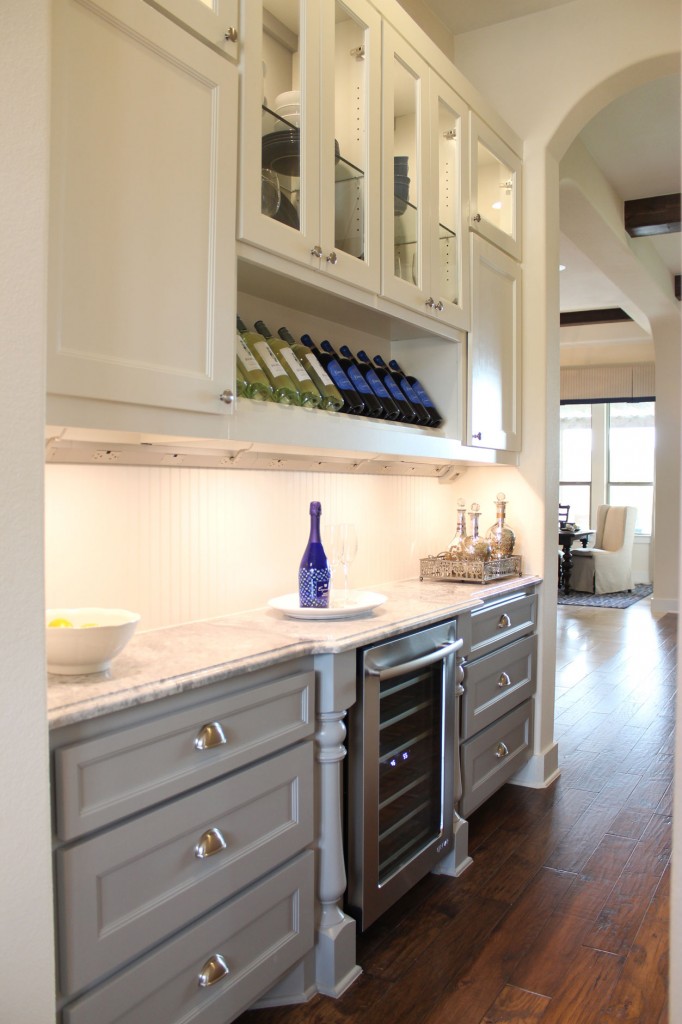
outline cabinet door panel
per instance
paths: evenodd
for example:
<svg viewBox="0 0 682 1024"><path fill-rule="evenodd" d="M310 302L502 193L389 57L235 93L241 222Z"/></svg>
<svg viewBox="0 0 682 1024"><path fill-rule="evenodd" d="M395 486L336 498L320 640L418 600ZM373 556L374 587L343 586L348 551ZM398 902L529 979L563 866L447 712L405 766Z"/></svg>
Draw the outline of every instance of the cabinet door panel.
<svg viewBox="0 0 682 1024"><path fill-rule="evenodd" d="M321 213L320 242L323 253L321 263L329 275L376 292L380 285L380 228L381 22L378 13L364 0L326 0L321 6L322 16L320 41L322 49L321 71L320 168Z"/></svg>
<svg viewBox="0 0 682 1024"><path fill-rule="evenodd" d="M136 813L293 744L313 733L314 673L300 673L234 692L227 692L182 711L164 713L163 702L159 702L160 716L148 722L62 747L55 750L56 810L57 833L67 841ZM225 742L203 745L198 741L208 728L221 732Z"/></svg>
<svg viewBox="0 0 682 1024"><path fill-rule="evenodd" d="M531 756L533 701L528 700L465 742L462 747L462 776L463 794L459 808L460 815L467 817L520 769Z"/></svg>
<svg viewBox="0 0 682 1024"><path fill-rule="evenodd" d="M469 377L468 429L470 442L473 446L511 451L521 451L521 416L520 407L521 383L521 267L510 257L476 235L471 235L472 295L471 330L468 341Z"/></svg>
<svg viewBox="0 0 682 1024"><path fill-rule="evenodd" d="M308 742L140 816L120 826L58 851L57 856L62 984L65 993L78 991L121 965L304 849L313 839L312 742ZM208 833L218 830L226 845L220 848ZM196 849L201 845L216 852L200 856Z"/></svg>
<svg viewBox="0 0 682 1024"><path fill-rule="evenodd" d="M228 407L218 399L221 392L235 383L231 357L235 283L234 224L236 110L236 70L226 60L149 6L129 0L59 0L54 6L53 127L48 369L48 390L54 393L222 414Z"/></svg>
<svg viewBox="0 0 682 1024"><path fill-rule="evenodd" d="M520 158L472 112L470 129L471 175L471 197L470 224L471 228L516 258L521 259L521 225L522 163Z"/></svg>
<svg viewBox="0 0 682 1024"><path fill-rule="evenodd" d="M320 241L319 224L320 189L319 180L319 23L320 13L318 0L284 0L280 4L269 0L250 0L243 8L242 42L245 56L242 76L239 228L239 237L270 251L311 267L319 268L319 260L312 253Z"/></svg>
<svg viewBox="0 0 682 1024"><path fill-rule="evenodd" d="M314 920L313 891L314 867L312 852L307 852L241 895L232 900L138 962L65 1008L63 1018L66 1024L148 1024L152 1020L168 1024L222 1024L232 1020L265 992L312 947ZM198 977L206 962L218 952L223 958L229 972L209 987L199 986Z"/></svg>

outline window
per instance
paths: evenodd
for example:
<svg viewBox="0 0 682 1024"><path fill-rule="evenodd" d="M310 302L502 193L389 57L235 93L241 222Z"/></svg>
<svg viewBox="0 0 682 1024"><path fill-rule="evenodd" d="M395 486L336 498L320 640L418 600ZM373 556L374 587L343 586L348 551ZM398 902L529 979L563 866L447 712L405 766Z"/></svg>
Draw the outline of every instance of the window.
<svg viewBox="0 0 682 1024"><path fill-rule="evenodd" d="M559 502L570 505L569 520L585 528L590 522L592 467L592 406L588 404L582 405L561 405L560 436L560 491Z"/></svg>
<svg viewBox="0 0 682 1024"><path fill-rule="evenodd" d="M560 406L560 502L571 505L569 519L585 529L596 522L596 511L599 504L631 505L637 508L636 534L646 536L652 533L655 429L654 425L655 403L650 401L580 404L567 403Z"/></svg>
<svg viewBox="0 0 682 1024"><path fill-rule="evenodd" d="M608 444L609 466L607 496L609 504L635 506L637 510L636 534L650 535L652 531L654 463L654 402L639 402L635 403L611 403L608 407Z"/></svg>

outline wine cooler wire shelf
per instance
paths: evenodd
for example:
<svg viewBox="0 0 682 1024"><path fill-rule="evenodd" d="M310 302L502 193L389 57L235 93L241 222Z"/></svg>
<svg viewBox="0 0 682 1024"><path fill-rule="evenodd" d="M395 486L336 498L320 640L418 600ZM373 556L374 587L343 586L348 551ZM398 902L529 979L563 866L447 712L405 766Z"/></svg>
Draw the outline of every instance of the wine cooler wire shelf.
<svg viewBox="0 0 682 1024"><path fill-rule="evenodd" d="M485 561L452 559L442 552L441 554L420 559L420 580L427 580L486 583L509 577L521 576L521 556L515 555Z"/></svg>

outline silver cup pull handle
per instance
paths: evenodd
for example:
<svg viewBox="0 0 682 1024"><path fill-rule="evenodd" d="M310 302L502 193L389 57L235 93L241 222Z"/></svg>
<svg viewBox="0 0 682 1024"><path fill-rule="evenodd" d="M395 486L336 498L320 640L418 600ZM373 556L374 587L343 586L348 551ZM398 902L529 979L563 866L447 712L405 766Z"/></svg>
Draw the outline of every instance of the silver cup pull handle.
<svg viewBox="0 0 682 1024"><path fill-rule="evenodd" d="M498 760L508 756L509 752L508 748L504 742L500 742L497 747L495 752L495 756Z"/></svg>
<svg viewBox="0 0 682 1024"><path fill-rule="evenodd" d="M198 976L198 986L204 988L210 987L229 975L229 969L224 958L221 954L216 953L208 959L201 969Z"/></svg>
<svg viewBox="0 0 682 1024"><path fill-rule="evenodd" d="M509 616L505 613L503 613L500 618L498 624L498 629L505 629L511 626L511 620Z"/></svg>
<svg viewBox="0 0 682 1024"><path fill-rule="evenodd" d="M506 672L502 672L497 685L501 688L509 687L511 684L511 680L509 676Z"/></svg>
<svg viewBox="0 0 682 1024"><path fill-rule="evenodd" d="M194 741L195 749L202 750L214 748L218 746L227 744L227 740L222 727L219 722L213 722L203 725Z"/></svg>
<svg viewBox="0 0 682 1024"><path fill-rule="evenodd" d="M214 855L227 849L227 843L222 834L218 828L211 828L202 834L194 849L195 856L199 859L206 859Z"/></svg>

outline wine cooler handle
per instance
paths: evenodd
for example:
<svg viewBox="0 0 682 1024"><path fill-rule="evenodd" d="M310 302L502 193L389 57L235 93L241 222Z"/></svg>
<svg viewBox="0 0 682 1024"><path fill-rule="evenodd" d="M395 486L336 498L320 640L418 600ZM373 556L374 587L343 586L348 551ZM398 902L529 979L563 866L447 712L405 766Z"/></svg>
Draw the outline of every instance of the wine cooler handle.
<svg viewBox="0 0 682 1024"><path fill-rule="evenodd" d="M378 678L380 682L415 671L439 661L443 660L449 655L460 649L463 645L463 637L455 641L444 644L437 649L417 659L381 670L377 670L370 667L366 670L368 675Z"/></svg>

